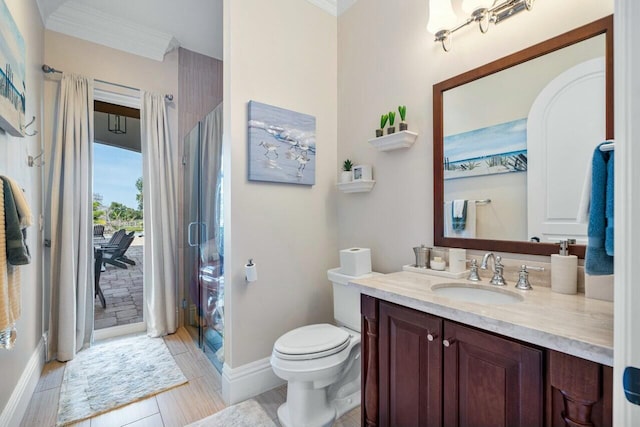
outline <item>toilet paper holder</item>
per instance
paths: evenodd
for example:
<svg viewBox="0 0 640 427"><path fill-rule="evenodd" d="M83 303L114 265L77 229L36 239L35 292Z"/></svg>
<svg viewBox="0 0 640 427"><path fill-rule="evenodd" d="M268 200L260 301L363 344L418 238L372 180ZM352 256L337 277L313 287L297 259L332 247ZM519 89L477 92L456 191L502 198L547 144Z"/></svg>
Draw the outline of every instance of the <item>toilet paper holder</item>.
<svg viewBox="0 0 640 427"><path fill-rule="evenodd" d="M246 265L245 263L245 279L248 283L257 281L257 269L255 263L253 263L253 259L251 257Z"/></svg>

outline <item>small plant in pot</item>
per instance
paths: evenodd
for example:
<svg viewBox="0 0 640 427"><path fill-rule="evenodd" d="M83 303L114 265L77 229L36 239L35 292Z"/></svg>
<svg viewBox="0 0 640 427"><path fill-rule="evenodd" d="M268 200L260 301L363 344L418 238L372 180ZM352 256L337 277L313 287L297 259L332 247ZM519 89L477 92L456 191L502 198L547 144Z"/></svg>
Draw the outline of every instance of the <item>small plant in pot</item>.
<svg viewBox="0 0 640 427"><path fill-rule="evenodd" d="M387 134L391 134L395 133L395 128L394 124L395 120L395 112L389 112L388 114L389 126L387 129Z"/></svg>
<svg viewBox="0 0 640 427"><path fill-rule="evenodd" d="M341 177L341 182L344 183L352 181L352 170L353 164L350 159L346 159L343 163Z"/></svg>
<svg viewBox="0 0 640 427"><path fill-rule="evenodd" d="M406 114L406 106L402 105L398 107L398 111L400 115L401 122L399 124L399 131L405 131L409 128L408 127L407 123L405 122Z"/></svg>
<svg viewBox="0 0 640 427"><path fill-rule="evenodd" d="M382 114L380 120L380 129L377 129L376 132L376 137L380 137L383 136L384 132L384 128L389 118L388 114Z"/></svg>

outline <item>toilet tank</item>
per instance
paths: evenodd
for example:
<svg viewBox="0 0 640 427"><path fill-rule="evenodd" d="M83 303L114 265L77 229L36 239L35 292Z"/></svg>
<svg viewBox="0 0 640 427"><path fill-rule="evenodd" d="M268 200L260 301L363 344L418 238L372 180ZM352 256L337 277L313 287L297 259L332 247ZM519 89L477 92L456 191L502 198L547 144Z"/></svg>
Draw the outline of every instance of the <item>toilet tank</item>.
<svg viewBox="0 0 640 427"><path fill-rule="evenodd" d="M358 288L352 286L348 286L348 282L353 279L370 277L379 273L371 273L360 276L350 276L340 273L340 268L335 268L328 271L328 278L332 283L333 287L334 319L338 325L345 326L357 332L361 332L360 297L361 294Z"/></svg>

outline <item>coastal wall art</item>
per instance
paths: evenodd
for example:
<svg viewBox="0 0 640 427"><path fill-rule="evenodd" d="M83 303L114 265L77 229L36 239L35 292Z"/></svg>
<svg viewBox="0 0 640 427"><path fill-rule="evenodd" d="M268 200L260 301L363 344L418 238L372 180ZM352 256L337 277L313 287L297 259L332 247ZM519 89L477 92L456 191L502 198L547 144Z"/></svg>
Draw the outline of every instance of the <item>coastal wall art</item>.
<svg viewBox="0 0 640 427"><path fill-rule="evenodd" d="M248 179L252 181L261 181L307 185L315 185L316 153L316 121L314 116L309 115L253 101L248 103L248 150L249 154L248 165Z"/></svg>
<svg viewBox="0 0 640 427"><path fill-rule="evenodd" d="M20 137L24 136L21 126L24 122L25 110L25 42L4 0L0 0L0 127L11 135Z"/></svg>
<svg viewBox="0 0 640 427"><path fill-rule="evenodd" d="M527 171L527 140L526 136L527 118L517 120L444 137L444 179L451 179L514 172Z"/></svg>

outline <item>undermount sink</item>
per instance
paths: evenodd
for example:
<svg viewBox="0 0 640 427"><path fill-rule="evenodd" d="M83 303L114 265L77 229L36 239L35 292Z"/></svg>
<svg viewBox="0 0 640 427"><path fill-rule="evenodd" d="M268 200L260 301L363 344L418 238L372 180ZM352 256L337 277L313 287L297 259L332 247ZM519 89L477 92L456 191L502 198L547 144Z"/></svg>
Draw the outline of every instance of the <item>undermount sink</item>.
<svg viewBox="0 0 640 427"><path fill-rule="evenodd" d="M511 304L520 302L524 300L522 296L514 292L501 288L491 288L483 286L464 283L444 283L432 286L431 289L436 295L441 296L455 300L484 304Z"/></svg>

